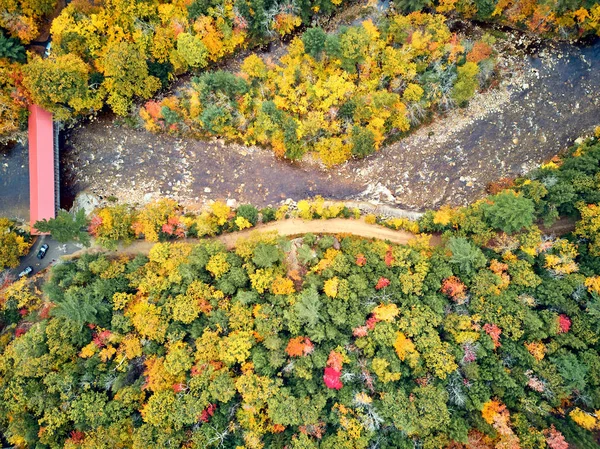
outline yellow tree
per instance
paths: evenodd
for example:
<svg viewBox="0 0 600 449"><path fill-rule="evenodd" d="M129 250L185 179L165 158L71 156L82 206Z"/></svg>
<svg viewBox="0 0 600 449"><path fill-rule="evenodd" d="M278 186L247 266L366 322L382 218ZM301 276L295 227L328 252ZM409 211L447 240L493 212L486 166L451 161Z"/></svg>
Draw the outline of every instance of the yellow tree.
<svg viewBox="0 0 600 449"><path fill-rule="evenodd" d="M600 206L593 204L586 205L581 203L578 207L581 216L581 220L577 222L575 233L580 236L589 240L589 249L591 254L596 256L600 255Z"/></svg>
<svg viewBox="0 0 600 449"><path fill-rule="evenodd" d="M56 0L0 0L0 27L7 29L12 36L18 38L27 44L39 35L38 28L44 18L54 11Z"/></svg>
<svg viewBox="0 0 600 449"><path fill-rule="evenodd" d="M126 311L126 315L130 318L133 325L140 336L162 343L165 339L168 323L162 311L162 307L149 303L145 300L141 299L130 306Z"/></svg>
<svg viewBox="0 0 600 449"><path fill-rule="evenodd" d="M22 75L20 67L17 63L11 63L8 59L0 58L0 141L4 137L9 137L23 128L25 124L25 111L26 103L25 99L21 94L18 88L20 79Z"/></svg>
<svg viewBox="0 0 600 449"><path fill-rule="evenodd" d="M3 269L7 267L14 268L19 265L19 257L26 254L30 246L23 236L17 233L13 222L6 218L0 218L0 269Z"/></svg>
<svg viewBox="0 0 600 449"><path fill-rule="evenodd" d="M179 209L178 204L175 200L165 198L160 199L160 200L147 204L136 217L136 220L133 224L133 228L138 236L143 234L146 240L152 242L158 242L160 234L164 226L168 224L169 218L175 218Z"/></svg>
<svg viewBox="0 0 600 449"><path fill-rule="evenodd" d="M177 54L186 62L188 66L202 68L206 66L208 62L207 60L208 56L208 50L200 36L190 34L183 32L177 38Z"/></svg>
<svg viewBox="0 0 600 449"><path fill-rule="evenodd" d="M89 79L90 67L78 56L70 54L47 58L33 57L23 68L23 84L34 102L52 112L58 120L63 120L83 112L100 109L102 105L102 95L99 91L94 92L89 87Z"/></svg>
<svg viewBox="0 0 600 449"><path fill-rule="evenodd" d="M134 98L138 96L144 98L148 98L160 88L160 80L149 74L146 55L142 47L138 44L125 41L112 41L105 47L103 55L97 62L98 67L105 77L103 85L108 95L107 102L116 114L123 115L127 114Z"/></svg>
<svg viewBox="0 0 600 449"><path fill-rule="evenodd" d="M129 207L125 205L118 205L111 207L107 207L97 210L91 221L90 225L88 229L91 234L96 237L99 243L109 249L115 249L120 241L125 244L129 244L135 235L132 228L133 218L133 214Z"/></svg>

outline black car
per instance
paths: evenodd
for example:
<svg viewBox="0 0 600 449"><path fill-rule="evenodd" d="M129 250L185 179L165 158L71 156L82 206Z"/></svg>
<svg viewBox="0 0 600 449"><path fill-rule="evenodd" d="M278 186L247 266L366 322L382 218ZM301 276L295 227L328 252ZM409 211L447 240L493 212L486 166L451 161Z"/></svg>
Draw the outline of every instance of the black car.
<svg viewBox="0 0 600 449"><path fill-rule="evenodd" d="M37 258L39 259L43 259L44 258L46 254L48 249L49 249L49 245L47 244L43 244L40 248L37 254Z"/></svg>

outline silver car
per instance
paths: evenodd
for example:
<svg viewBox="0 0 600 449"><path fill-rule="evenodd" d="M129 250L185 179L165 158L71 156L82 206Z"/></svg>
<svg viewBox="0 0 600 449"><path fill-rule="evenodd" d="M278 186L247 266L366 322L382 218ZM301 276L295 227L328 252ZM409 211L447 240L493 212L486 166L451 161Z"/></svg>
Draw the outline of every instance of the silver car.
<svg viewBox="0 0 600 449"><path fill-rule="evenodd" d="M18 277L21 278L30 275L33 271L33 267L31 266L27 266L24 270L19 273Z"/></svg>

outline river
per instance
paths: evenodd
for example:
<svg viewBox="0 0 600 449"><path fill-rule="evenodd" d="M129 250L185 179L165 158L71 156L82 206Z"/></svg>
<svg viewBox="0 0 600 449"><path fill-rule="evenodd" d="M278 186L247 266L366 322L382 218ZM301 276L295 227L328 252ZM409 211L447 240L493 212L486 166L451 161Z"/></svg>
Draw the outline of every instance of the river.
<svg viewBox="0 0 600 449"><path fill-rule="evenodd" d="M0 147L0 216L2 216L16 219L20 221L25 221L29 219L29 196L28 157L27 148L20 145L15 145L4 148Z"/></svg>
<svg viewBox="0 0 600 449"><path fill-rule="evenodd" d="M545 44L521 64L509 64L506 70L514 71L515 76L507 79L498 90L478 95L466 110L455 111L364 160L354 164L348 164L339 171L339 175L368 184L371 190L385 190L387 200L406 208L416 210L439 207L444 204L463 205L481 197L487 184L503 177L511 177L525 173L571 145L577 137L591 134L596 126L600 125L600 39L592 45L577 47L566 44Z"/></svg>
<svg viewBox="0 0 600 449"><path fill-rule="evenodd" d="M482 196L488 183L503 177L524 173L567 147L579 136L591 133L600 120L600 40L586 46L546 43L526 57L518 57L504 61L504 80L498 88L478 95L467 109L453 111L420 128L406 138L363 160L349 162L331 171L322 170L314 163L291 164L275 158L270 151L216 140L209 142L183 139L115 125L112 118L106 115L71 130L66 136L61 158L61 171L63 207L68 207L76 193L85 190L104 198L114 196L123 201L142 202L157 196L169 196L188 204L200 204L211 199L229 199L261 205L276 204L286 198L300 199L316 195L337 199L354 199L375 200L414 210L436 207L445 203L456 205L465 204ZM0 156L0 215L26 217L28 199L26 149L18 147Z"/></svg>

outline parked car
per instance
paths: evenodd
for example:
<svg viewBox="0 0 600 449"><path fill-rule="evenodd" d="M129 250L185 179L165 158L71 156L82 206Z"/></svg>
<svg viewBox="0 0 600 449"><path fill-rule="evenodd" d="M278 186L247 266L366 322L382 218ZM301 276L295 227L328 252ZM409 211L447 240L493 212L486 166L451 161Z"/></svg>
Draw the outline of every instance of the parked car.
<svg viewBox="0 0 600 449"><path fill-rule="evenodd" d="M48 249L49 249L49 245L47 244L43 244L40 248L37 254L37 258L39 259L43 259L44 258L46 254Z"/></svg>
<svg viewBox="0 0 600 449"><path fill-rule="evenodd" d="M21 278L30 275L33 271L33 267L31 266L27 266L23 271L19 273L18 277Z"/></svg>
<svg viewBox="0 0 600 449"><path fill-rule="evenodd" d="M50 40L45 46L44 57L47 58L49 57L51 53L52 43Z"/></svg>

